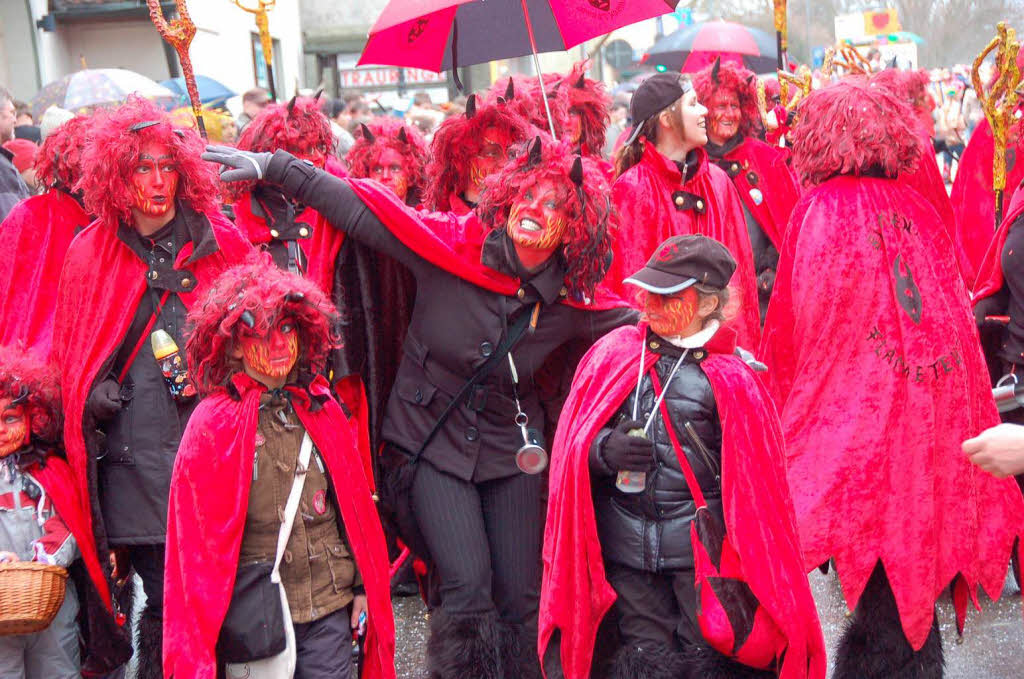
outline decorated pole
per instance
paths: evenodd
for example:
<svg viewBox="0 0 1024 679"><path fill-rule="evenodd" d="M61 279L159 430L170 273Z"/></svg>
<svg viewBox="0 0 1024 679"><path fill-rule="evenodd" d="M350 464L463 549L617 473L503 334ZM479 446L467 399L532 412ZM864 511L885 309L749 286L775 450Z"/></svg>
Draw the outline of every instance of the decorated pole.
<svg viewBox="0 0 1024 679"><path fill-rule="evenodd" d="M189 15L185 0L175 0L178 17L170 22L163 16L159 0L147 0L150 17L163 39L174 48L178 55L192 109L197 121L199 132L204 139L208 139L202 112L202 105L189 52L189 48L197 30Z"/></svg>
<svg viewBox="0 0 1024 679"><path fill-rule="evenodd" d="M1017 89L1021 83L1021 75L1016 59L1020 47L1014 30L1001 21L997 26L997 34L976 58L972 67L972 81L976 94L991 128L993 139L993 185L995 204L995 227L999 227L1003 214L1003 198L1006 182L1008 131L1013 119L1013 114L1021 94ZM980 78L980 67L985 58L995 50L995 64L996 80L986 93Z"/></svg>
<svg viewBox="0 0 1024 679"><path fill-rule="evenodd" d="M268 87L272 100L277 100L276 87L273 70L273 57L272 40L269 30L268 12L274 8L277 0L256 0L257 4L251 8L243 4L243 0L232 0L236 6L246 12L253 14L260 38L261 47L267 70L267 77Z"/></svg>
<svg viewBox="0 0 1024 679"><path fill-rule="evenodd" d="M787 0L774 0L774 23L777 39L777 67L779 71L788 71L788 35L787 12Z"/></svg>

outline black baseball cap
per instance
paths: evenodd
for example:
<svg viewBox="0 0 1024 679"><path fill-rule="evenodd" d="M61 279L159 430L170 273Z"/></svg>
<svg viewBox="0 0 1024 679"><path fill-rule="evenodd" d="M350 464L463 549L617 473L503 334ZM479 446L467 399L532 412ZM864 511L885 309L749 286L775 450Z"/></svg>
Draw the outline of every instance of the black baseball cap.
<svg viewBox="0 0 1024 679"><path fill-rule="evenodd" d="M727 248L717 240L701 235L683 235L670 238L659 245L645 267L623 281L651 292L664 295L677 293L695 284L700 284L716 289L725 289L738 264Z"/></svg>
<svg viewBox="0 0 1024 679"><path fill-rule="evenodd" d="M633 143L637 138L644 123L649 119L674 103L687 92L694 88L689 79L685 79L678 73L670 73L666 72L653 75L644 80L633 94L630 104L630 116L633 122L633 130L625 144Z"/></svg>

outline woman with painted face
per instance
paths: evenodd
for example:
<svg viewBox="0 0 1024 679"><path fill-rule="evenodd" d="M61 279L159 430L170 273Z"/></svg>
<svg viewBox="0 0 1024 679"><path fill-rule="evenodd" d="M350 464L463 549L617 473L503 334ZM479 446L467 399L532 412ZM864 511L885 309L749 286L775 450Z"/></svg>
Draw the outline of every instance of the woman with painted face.
<svg viewBox="0 0 1024 679"><path fill-rule="evenodd" d="M322 375L329 350L338 343L336 311L319 287L307 279L277 269L269 259L259 258L226 272L189 318L188 360L203 398L184 432L172 479L168 515L168 554L165 578L164 676L213 678L226 671L226 676L287 676L267 673L269 664L291 660L296 676L311 679L353 679L350 645L354 634L365 635L362 678L394 679L394 625L388 590L388 564L383 535L366 477L365 423L354 419ZM270 587L276 615L261 619L261 609L252 609L252 584ZM263 649L246 643L249 622L265 625L278 646ZM284 602L270 582L272 570L278 573Z"/></svg>
<svg viewBox="0 0 1024 679"><path fill-rule="evenodd" d="M788 165L788 152L777 146L769 145L759 138L761 124L755 89L756 77L752 72L736 64L717 60L694 77L694 86L699 98L708 108L707 123L708 142L705 147L712 163L722 169L732 181L741 200L752 249L757 277L760 317L763 321L773 285L778 254L790 215L800 193L796 177Z"/></svg>
<svg viewBox="0 0 1024 679"><path fill-rule="evenodd" d="M396 515L404 541L435 564L440 581L440 605L432 614L427 659L430 676L441 679L472 677L516 678L536 676L539 670L535 649L543 507L542 496L545 416L533 378L553 350L573 339L591 343L613 327L635 320L635 311L598 286L604 277L614 220L600 168L573 154L569 146L540 136L518 147L511 160L486 180L478 209L467 216L413 211L374 181L340 181L283 153L255 155L212 146L205 158L228 166L223 179L262 177L266 183L321 211L350 238L391 255L409 268L417 282L415 306L383 425L384 455L399 463L381 481L382 504Z"/></svg>
<svg viewBox="0 0 1024 679"><path fill-rule="evenodd" d="M785 476L784 453L778 420L766 391L743 361L734 355L736 333L721 323L736 262L723 244L701 235L674 236L659 246L645 266L625 281L644 292L641 325L619 328L597 342L580 364L554 442L540 617L540 647L546 666L558 659L566 679L600 676L612 679L748 679L768 677L825 677L825 656L821 630L801 560L793 511ZM701 543L691 543L691 530L704 541L710 525L722 526L740 567L727 575L723 569L719 582L746 586L758 603L757 613L743 623L734 602L722 602L732 629L710 629L704 619L716 605L701 574ZM606 612L622 643L617 652L595 646L595 634ZM723 634L733 642L723 649L719 643Z"/></svg>
<svg viewBox="0 0 1024 679"><path fill-rule="evenodd" d="M725 314L728 323L737 330L740 346L755 347L761 337L754 257L739 195L725 172L709 162L707 150L706 109L690 81L679 74L655 74L643 82L634 94L630 106L634 129L616 159L617 178L613 185L613 201L620 215L621 227L613 242L614 255L609 278L612 285L621 286L624 278L643 264L647 254L671 235L702 234L723 242L737 260L737 274L733 285L734 293Z"/></svg>
<svg viewBox="0 0 1024 679"><path fill-rule="evenodd" d="M422 136L415 126L405 124L399 119L381 117L361 126L356 130L355 141L345 158L351 177L373 179L392 189L398 197L410 206L418 206L422 201L426 183L425 167L428 159L428 151Z"/></svg>

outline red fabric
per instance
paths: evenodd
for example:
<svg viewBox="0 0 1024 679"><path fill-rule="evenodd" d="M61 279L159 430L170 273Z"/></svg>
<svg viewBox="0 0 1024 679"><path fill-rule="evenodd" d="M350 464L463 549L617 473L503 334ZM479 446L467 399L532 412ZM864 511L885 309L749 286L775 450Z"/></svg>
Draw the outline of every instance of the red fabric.
<svg viewBox="0 0 1024 679"><path fill-rule="evenodd" d="M996 293L1002 289L1004 282L1002 263L1002 255L1011 225L1024 213L1024 189L1015 193L1007 208L1007 214L991 243L988 251L979 269L975 287L972 296L972 303L976 304L980 300Z"/></svg>
<svg viewBox="0 0 1024 679"><path fill-rule="evenodd" d="M960 239L975 272L979 270L995 231L995 210L993 184L993 139L987 120L982 119L978 124L961 156L950 197L957 224L961 232ZM1024 136L1010 150L1007 161L1007 180L1003 198L1004 214L1017 188L1024 179Z"/></svg>
<svg viewBox="0 0 1024 679"><path fill-rule="evenodd" d="M750 212L775 247L780 250L792 209L800 196L800 188L795 175L786 161L789 152L777 146L772 146L756 138L746 137L743 142L724 156L724 160L734 160L743 164L743 171L732 180L746 209ZM761 192L763 199L759 206L750 193L755 187ZM756 187L750 176L751 171L755 175Z"/></svg>
<svg viewBox="0 0 1024 679"><path fill-rule="evenodd" d="M84 426L85 403L95 383L106 376L145 291L145 264L116 236L116 227L96 221L75 237L66 255L57 294L52 347L52 357L61 374L61 388L65 414L64 441L68 462L73 473L83 510L88 516L90 500L88 470L89 451L86 446ZM219 213L208 213L220 250L191 263L187 262L194 248L190 240L179 253L175 268L187 268L195 273L197 282L194 292L181 294L180 298L188 308L226 268L242 262L251 250L239 231ZM109 593L105 585L99 587L103 600L109 602ZM87 528L88 544L94 544L92 525Z"/></svg>
<svg viewBox="0 0 1024 679"><path fill-rule="evenodd" d="M312 237L298 241L308 263L307 277L316 282L326 294L332 295L334 281L334 267L344 239L344 232L335 228L321 215L308 206L295 221L312 226ZM251 194L245 192L234 205L236 224L253 244L260 245L271 242L272 238L264 218L256 216L252 211L250 198ZM326 171L339 178L347 177L347 173L339 162L328 156Z"/></svg>
<svg viewBox="0 0 1024 679"><path fill-rule="evenodd" d="M920 195L894 180L838 176L806 193L795 209L781 256L760 354L767 364L786 439L789 481L798 519L805 567L810 569L834 557L848 607L853 610L879 558L894 592L905 635L915 649L921 648L930 630L935 601L958 572L964 577L974 598L978 584L994 599L1002 590L1010 549L1024 519L1024 501L1013 479L998 480L972 465L960 450L961 442L998 423L984 358L948 237L934 210Z"/></svg>
<svg viewBox="0 0 1024 679"><path fill-rule="evenodd" d="M58 282L65 254L77 230L86 226L91 220L78 203L63 191L52 189L47 193L26 199L15 206L0 226L0 345L15 346L21 343L43 357L49 355Z"/></svg>
<svg viewBox="0 0 1024 679"><path fill-rule="evenodd" d="M622 285L622 281L643 267L658 245L671 236L697 233L719 240L730 250L738 265L730 286L734 293L725 314L738 333L740 345L746 348L756 347L760 338L760 325L756 275L751 246L739 196L725 172L709 164L704 149L696 149L701 159L695 177L684 184L677 166L659 153L649 141L644 141L645 149L641 161L617 178L612 188L612 198L620 217L620 231L614 236L612 265L606 280L612 289L628 298L635 295L635 287ZM673 203L673 192L681 189L707 200L707 212L700 216L693 210L679 211Z"/></svg>
<svg viewBox="0 0 1024 679"><path fill-rule="evenodd" d="M481 264L481 250L487 233L473 211L461 216L451 212L428 212L408 207L389 189L371 180L350 179L349 184L356 194L401 242L432 264L479 287L504 295L514 295L520 286L519 279L508 276ZM601 310L629 305L612 291L599 286L590 303L581 303L564 297L562 302L574 307L592 310Z"/></svg>
<svg viewBox="0 0 1024 679"><path fill-rule="evenodd" d="M824 678L826 669L824 645L817 614L800 555L793 507L786 484L782 436L771 399L756 377L731 351L735 344L735 334L723 327L707 348L711 354L701 365L712 386L722 427L722 493L727 532L743 563L745 578L762 605L784 631L789 643L780 676L786 679L801 677ZM580 363L560 420L552 449L549 502L543 552L544 571L539 616L539 649L542 659L554 632L560 632L562 665L566 679L588 678L597 628L616 596L606 579L592 500L588 456L591 442L636 385L644 326L619 328L597 342ZM647 352L645 369L649 369L658 356Z"/></svg>
<svg viewBox="0 0 1024 679"><path fill-rule="evenodd" d="M241 398L234 400L225 389L210 395L198 404L183 435L172 477L168 511L167 555L165 575L163 661L165 677L181 679L216 679L215 645L231 598L248 507L258 422L259 398L266 388L240 372L231 380ZM344 524L346 536L363 579L368 601L368 613L364 663L361 676L365 679L394 679L394 622L390 599L387 551L376 508L363 474L358 432L331 394L325 379L319 377L310 385L310 396L324 403L316 410L310 407L309 395L296 387L290 387L294 409L323 459L333 481L334 498Z"/></svg>

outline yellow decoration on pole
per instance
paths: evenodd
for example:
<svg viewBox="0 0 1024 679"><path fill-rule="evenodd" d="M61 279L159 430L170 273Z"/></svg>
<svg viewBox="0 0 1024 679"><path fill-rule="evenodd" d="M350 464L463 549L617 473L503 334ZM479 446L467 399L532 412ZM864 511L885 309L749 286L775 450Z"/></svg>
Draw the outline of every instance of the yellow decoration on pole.
<svg viewBox="0 0 1024 679"><path fill-rule="evenodd" d="M786 70L788 66L787 61L788 43L787 0L773 0L774 8L774 26L777 34L778 70Z"/></svg>
<svg viewBox="0 0 1024 679"><path fill-rule="evenodd" d="M203 118L201 101L199 96L193 68L189 52L189 48L197 30L189 15L185 0L175 0L178 18L168 22L162 12L159 0L147 0L151 20L164 40L174 48L178 55L182 71L193 112L196 118L201 136L206 139L207 135Z"/></svg>
<svg viewBox="0 0 1024 679"><path fill-rule="evenodd" d="M276 86L273 71L273 49L272 40L269 30L268 12L274 8L277 0L256 0L256 6L250 7L243 4L243 0L231 0L237 7L248 13L253 14L258 31L263 55L267 70L267 77L271 98L276 101L277 97Z"/></svg>

